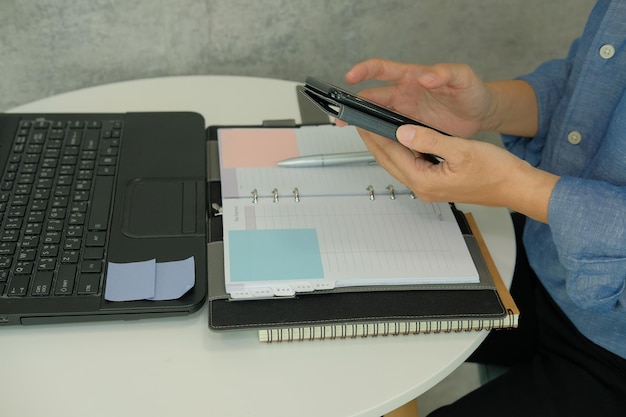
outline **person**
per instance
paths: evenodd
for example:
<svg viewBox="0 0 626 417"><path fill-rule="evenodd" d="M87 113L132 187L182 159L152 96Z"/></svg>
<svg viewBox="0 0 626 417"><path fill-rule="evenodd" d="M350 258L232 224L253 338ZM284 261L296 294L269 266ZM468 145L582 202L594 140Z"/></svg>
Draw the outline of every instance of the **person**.
<svg viewBox="0 0 626 417"><path fill-rule="evenodd" d="M450 201L511 208L517 230L522 233L511 292L521 310L519 329L492 332L469 360L506 365L509 371L449 405L436 410L431 416L622 416L626 409L626 0L598 0L580 37L573 42L566 58L545 62L530 74L511 81L483 82L468 65L445 63L428 66L373 59L355 65L344 77L349 85L375 79L387 83L362 91L361 96L451 134L451 138L424 127L404 124L397 131L398 143L359 129L364 142L380 164L424 201ZM506 148L468 138L481 131L500 131ZM444 159L438 165L422 157L431 153Z"/></svg>

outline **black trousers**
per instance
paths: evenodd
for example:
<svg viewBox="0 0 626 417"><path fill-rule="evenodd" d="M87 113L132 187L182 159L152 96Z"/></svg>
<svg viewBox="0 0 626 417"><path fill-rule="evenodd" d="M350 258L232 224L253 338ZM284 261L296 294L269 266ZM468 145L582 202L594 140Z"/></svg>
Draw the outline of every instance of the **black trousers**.
<svg viewBox="0 0 626 417"><path fill-rule="evenodd" d="M528 264L521 240L524 218L514 213L513 218L516 230L518 252L511 293L521 311L518 329L492 331L469 360L473 362L511 366L507 372L453 403L431 413L429 417L476 416L574 417L603 416L626 416L626 360L594 344L580 333L552 300L540 283Z"/></svg>

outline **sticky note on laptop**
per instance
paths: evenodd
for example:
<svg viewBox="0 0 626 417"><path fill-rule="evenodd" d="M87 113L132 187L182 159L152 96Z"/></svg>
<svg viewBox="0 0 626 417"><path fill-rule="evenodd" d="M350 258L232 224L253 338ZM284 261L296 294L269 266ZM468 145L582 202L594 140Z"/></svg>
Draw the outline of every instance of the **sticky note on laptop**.
<svg viewBox="0 0 626 417"><path fill-rule="evenodd" d="M195 280L194 256L183 260L158 263L154 260L124 263L118 263L108 262L105 293L105 299L109 301L162 300L171 300L180 298L194 286Z"/></svg>

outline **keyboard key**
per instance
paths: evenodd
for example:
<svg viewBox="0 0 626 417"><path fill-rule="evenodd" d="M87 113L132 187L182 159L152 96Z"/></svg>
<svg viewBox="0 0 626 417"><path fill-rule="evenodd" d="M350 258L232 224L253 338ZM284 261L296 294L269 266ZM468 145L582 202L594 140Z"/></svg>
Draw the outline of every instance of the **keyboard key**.
<svg viewBox="0 0 626 417"><path fill-rule="evenodd" d="M43 257L57 257L59 248L58 245L43 245L40 252L40 256Z"/></svg>
<svg viewBox="0 0 626 417"><path fill-rule="evenodd" d="M27 294L30 277L29 275L16 275L11 278L7 291L7 296L24 296Z"/></svg>
<svg viewBox="0 0 626 417"><path fill-rule="evenodd" d="M62 234L59 232L47 231L43 238L43 243L48 244L59 244L61 241Z"/></svg>
<svg viewBox="0 0 626 417"><path fill-rule="evenodd" d="M101 276L98 274L88 274L80 274L79 281L77 289L77 293L81 295L90 295L99 293Z"/></svg>
<svg viewBox="0 0 626 417"><path fill-rule="evenodd" d="M87 150L94 151L98 149L99 139L99 131L95 130L88 130L85 135L83 139L82 148L83 150Z"/></svg>
<svg viewBox="0 0 626 417"><path fill-rule="evenodd" d="M82 237L83 233L83 226L77 225L72 225L70 221L70 225L65 228L65 231L66 237L74 237L79 238L77 237Z"/></svg>
<svg viewBox="0 0 626 417"><path fill-rule="evenodd" d="M0 237L0 241L5 242L17 242L19 238L20 231L18 230L4 230L1 236Z"/></svg>
<svg viewBox="0 0 626 417"><path fill-rule="evenodd" d="M13 255L15 252L16 247L16 243L8 242L0 242L0 255Z"/></svg>
<svg viewBox="0 0 626 417"><path fill-rule="evenodd" d="M102 247L86 247L83 254L83 258L88 260L97 259L103 259L104 257L104 248Z"/></svg>
<svg viewBox="0 0 626 417"><path fill-rule="evenodd" d="M73 264L78 263L79 259L80 252L76 251L64 250L62 253L61 258L61 262L66 263L71 263Z"/></svg>
<svg viewBox="0 0 626 417"><path fill-rule="evenodd" d="M108 226L108 220L109 216L111 199L113 190L114 182L113 177L105 176L97 177L93 194L91 213L89 219L89 230L106 230Z"/></svg>
<svg viewBox="0 0 626 417"><path fill-rule="evenodd" d="M53 271L55 267L57 262L57 258L41 258L37 264L37 269L40 271Z"/></svg>
<svg viewBox="0 0 626 417"><path fill-rule="evenodd" d="M98 260L89 260L87 261L83 261L81 265L81 272L86 273L100 273L102 270L102 262Z"/></svg>
<svg viewBox="0 0 626 417"><path fill-rule="evenodd" d="M20 244L21 248L37 248L39 244L40 240L40 236L29 235L25 235L22 239Z"/></svg>
<svg viewBox="0 0 626 417"><path fill-rule="evenodd" d="M18 256L18 260L21 261L34 261L36 256L36 249L32 248L30 248L26 249L22 248L19 253Z"/></svg>
<svg viewBox="0 0 626 417"><path fill-rule="evenodd" d="M103 232L88 232L85 239L85 245L88 247L101 247L105 245L106 238L106 234Z"/></svg>
<svg viewBox="0 0 626 417"><path fill-rule="evenodd" d="M28 275L32 274L34 265L32 261L19 261L15 263L15 267L13 269L14 274L17 275Z"/></svg>
<svg viewBox="0 0 626 417"><path fill-rule="evenodd" d="M39 129L43 130L48 129L51 123L49 121L43 120L36 120L33 124L33 128L35 129Z"/></svg>
<svg viewBox="0 0 626 417"><path fill-rule="evenodd" d="M76 277L76 271L77 269L75 265L67 264L63 264L59 266L59 270L56 281L54 292L55 295L71 295L73 291L74 286Z"/></svg>
<svg viewBox="0 0 626 417"><path fill-rule="evenodd" d="M63 249L65 250L72 251L76 251L81 249L82 239L78 238L68 238L64 240Z"/></svg>
<svg viewBox="0 0 626 417"><path fill-rule="evenodd" d="M13 257L9 256L0 256L0 269L6 269L11 267L13 261Z"/></svg>
<svg viewBox="0 0 626 417"><path fill-rule="evenodd" d="M72 129L83 129L85 125L85 122L80 120L76 120L78 121L73 121L69 123L69 128ZM81 134L82 136L82 131Z"/></svg>
<svg viewBox="0 0 626 417"><path fill-rule="evenodd" d="M35 296L44 296L49 295L51 287L53 276L53 272L49 271L36 272L31 293L31 294Z"/></svg>

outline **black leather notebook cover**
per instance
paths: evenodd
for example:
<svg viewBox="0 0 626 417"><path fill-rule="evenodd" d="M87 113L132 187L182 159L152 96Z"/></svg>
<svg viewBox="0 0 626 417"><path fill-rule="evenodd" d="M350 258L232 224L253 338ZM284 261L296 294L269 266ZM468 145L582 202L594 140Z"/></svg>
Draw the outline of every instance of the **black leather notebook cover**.
<svg viewBox="0 0 626 417"><path fill-rule="evenodd" d="M507 315L507 310L501 300L477 243L462 213L454 210L480 276L480 284L459 287L454 285L391 287L385 290L365 288L337 289L329 291L299 294L292 298L282 298L243 300L230 300L225 290L224 277L222 234L222 223L219 211L221 196L219 177L219 163L216 136L216 126L208 129L209 177L208 189L209 237L208 252L209 258L209 327L216 330L241 329L245 328L256 329L279 327L304 326L340 323L422 320L501 319Z"/></svg>

